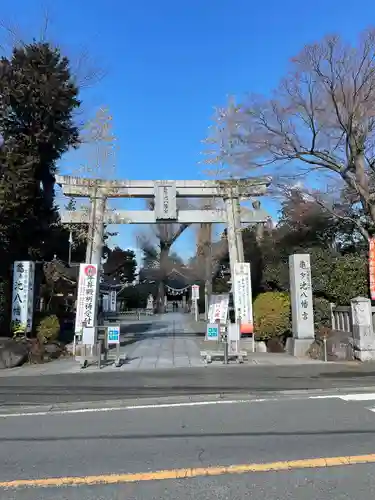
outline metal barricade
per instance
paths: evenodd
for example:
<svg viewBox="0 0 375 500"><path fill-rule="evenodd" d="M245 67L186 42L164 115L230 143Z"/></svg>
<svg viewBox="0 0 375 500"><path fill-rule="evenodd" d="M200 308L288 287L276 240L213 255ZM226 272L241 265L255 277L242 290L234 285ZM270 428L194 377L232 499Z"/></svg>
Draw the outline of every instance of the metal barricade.
<svg viewBox="0 0 375 500"><path fill-rule="evenodd" d="M99 369L111 359L109 355L110 350L108 344L107 332L108 326L104 325L96 325L92 328L95 328L96 332L95 336L97 341L93 344L82 344L82 334L76 334L74 339L73 354L76 360L80 362L83 367L86 367L90 364L97 364ZM119 365L120 351L120 344L116 344L116 352L115 363Z"/></svg>

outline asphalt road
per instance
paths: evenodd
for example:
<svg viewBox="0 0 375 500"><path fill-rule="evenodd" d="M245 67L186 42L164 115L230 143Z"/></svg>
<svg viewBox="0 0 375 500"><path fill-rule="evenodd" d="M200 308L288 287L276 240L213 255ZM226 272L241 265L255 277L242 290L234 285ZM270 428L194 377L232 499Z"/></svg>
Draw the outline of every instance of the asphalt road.
<svg viewBox="0 0 375 500"><path fill-rule="evenodd" d="M275 391L296 390L329 389L355 387L375 387L375 363L351 364L333 364L277 366L222 365L197 368L187 368L130 372L120 372L116 371L103 373L97 372L60 375L56 375L0 377L0 407L28 404L50 404L68 402L95 401L174 396L233 394L265 393Z"/></svg>
<svg viewBox="0 0 375 500"><path fill-rule="evenodd" d="M367 408L375 406L375 401L343 401L339 399L315 399L281 396L275 399L234 402L206 399L196 406L184 400L178 405L124 407L120 409L94 408L77 413L67 405L60 413L20 415L9 413L8 417L1 417L0 434L0 498L5 500L100 499L186 499L190 498L235 500L245 498L321 500L368 499L375 497L375 414ZM370 463L347 465L347 457L368 455ZM239 472L245 463L244 474L230 474L216 467L234 466L233 472ZM336 457L328 469L314 459ZM9 481L32 480L32 485L19 483L16 490ZM65 486L63 482L78 478L76 486ZM250 472L247 464L258 464L257 472ZM263 472L259 472L260 464L271 464ZM183 479L170 479L183 471ZM47 478L47 487L40 487ZM284 461L289 461L285 471Z"/></svg>

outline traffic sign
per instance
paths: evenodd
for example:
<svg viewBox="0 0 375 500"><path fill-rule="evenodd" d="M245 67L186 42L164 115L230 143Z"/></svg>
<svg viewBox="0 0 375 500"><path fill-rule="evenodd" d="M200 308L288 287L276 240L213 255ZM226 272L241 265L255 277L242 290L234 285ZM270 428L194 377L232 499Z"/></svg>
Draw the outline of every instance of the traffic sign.
<svg viewBox="0 0 375 500"><path fill-rule="evenodd" d="M207 324L206 333L206 340L212 340L217 341L219 338L220 329L220 325L218 324Z"/></svg>
<svg viewBox="0 0 375 500"><path fill-rule="evenodd" d="M120 326L108 326L107 331L108 344L119 344L120 342Z"/></svg>

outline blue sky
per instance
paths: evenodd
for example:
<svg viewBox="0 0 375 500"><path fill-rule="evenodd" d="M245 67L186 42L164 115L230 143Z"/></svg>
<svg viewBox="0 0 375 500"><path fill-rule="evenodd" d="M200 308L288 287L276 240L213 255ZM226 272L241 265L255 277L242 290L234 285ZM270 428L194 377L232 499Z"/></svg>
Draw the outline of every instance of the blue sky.
<svg viewBox="0 0 375 500"><path fill-rule="evenodd" d="M373 4L368 0L362 0L360 10L357 3L346 0L317 0L313 2L265 0L261 2L248 0L178 0L140 0L133 2L126 0L79 0L75 2L57 0L42 3L37 0L2 1L1 18L5 25L16 27L16 32L26 39L39 34L43 25L43 10L48 9L50 21L48 33L74 59L85 50L89 52L95 65L105 70L105 77L81 94L84 101L83 118L92 115L99 106L108 107L113 117L113 126L117 141L117 177L134 179L167 179L204 178L204 167L200 165L202 146L201 141L206 135L210 124L214 106L223 104L229 94L242 94L247 91L267 93L276 85L287 69L289 59L307 43L313 42L328 33L337 32L352 40L372 22ZM137 226L119 227L120 234L114 241L124 247L135 247L135 233L140 230ZM194 252L194 236L191 230L174 249L186 257ZM74 171L80 159L77 155L68 155L61 164L62 173ZM263 205L275 216L277 204L268 199Z"/></svg>

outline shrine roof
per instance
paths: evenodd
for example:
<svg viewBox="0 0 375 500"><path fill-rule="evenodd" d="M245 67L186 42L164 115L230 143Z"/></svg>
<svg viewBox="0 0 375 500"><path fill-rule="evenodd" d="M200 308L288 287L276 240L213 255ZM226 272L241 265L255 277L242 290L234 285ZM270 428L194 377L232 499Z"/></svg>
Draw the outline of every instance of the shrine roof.
<svg viewBox="0 0 375 500"><path fill-rule="evenodd" d="M186 268L180 268L174 267L167 273L166 280L166 285L175 288L183 288L193 283L194 279L190 269ZM150 282L154 281L155 282L159 281L160 277L160 273L159 269L141 269L139 274L139 278L140 282L146 281Z"/></svg>

